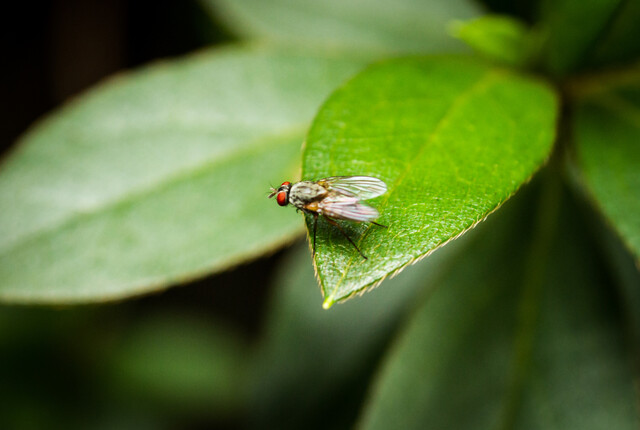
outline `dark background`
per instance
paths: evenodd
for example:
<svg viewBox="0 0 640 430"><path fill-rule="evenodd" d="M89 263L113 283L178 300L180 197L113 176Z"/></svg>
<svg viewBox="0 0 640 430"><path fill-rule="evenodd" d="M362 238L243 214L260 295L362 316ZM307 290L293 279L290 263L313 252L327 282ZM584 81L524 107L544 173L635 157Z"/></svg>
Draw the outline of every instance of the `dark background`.
<svg viewBox="0 0 640 430"><path fill-rule="evenodd" d="M222 42L231 39L215 26L196 1L143 0L139 1L113 0L55 0L30 2L7 2L3 7L4 22L0 27L4 58L2 74L2 123L0 140L4 150L37 118L108 75L138 66L160 58L177 56L211 44Z"/></svg>

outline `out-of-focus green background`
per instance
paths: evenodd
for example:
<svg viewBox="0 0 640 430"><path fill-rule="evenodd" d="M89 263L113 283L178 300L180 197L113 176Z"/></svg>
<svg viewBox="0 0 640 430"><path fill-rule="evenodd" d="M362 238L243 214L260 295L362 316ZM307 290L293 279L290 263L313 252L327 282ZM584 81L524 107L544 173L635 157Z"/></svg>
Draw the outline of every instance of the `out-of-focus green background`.
<svg viewBox="0 0 640 430"><path fill-rule="evenodd" d="M496 233L486 231L491 220L369 294L326 311L321 309L322 297L313 275L307 248L302 238L287 250L279 251L221 273L153 294L119 302L78 306L0 306L0 429L143 429L275 428L286 428L283 417L293 429L305 422L307 428L349 428L367 409L367 396L387 354L402 341L393 339L394 329L408 320L418 285L427 288L449 259L470 238L492 246ZM14 142L31 124L106 77L144 65L236 40L198 1L104 0L52 0L33 3L13 2L4 6L5 23L0 29L4 55L0 95L0 147L3 157L12 151ZM484 0L483 7L490 12L509 14L531 24L537 1ZM541 184L536 179L494 216L499 220L502 212L527 220L536 209L526 206ZM596 279L607 293L606 306L617 309L618 302L609 295L613 283L600 255L590 255L584 261L594 261L582 275ZM561 239L579 249L594 249L592 233L581 235L583 220L571 220L575 233L588 245ZM574 213L594 214L571 198L564 202ZM478 252L477 266L493 275L493 270L484 266L485 252ZM501 233L515 242L530 242L513 234ZM607 348L600 348L603 363L610 364ZM626 373L619 378L630 388L631 380ZM453 363L450 373L457 382L458 370ZM597 403L598 391L584 396ZM615 239L613 248L628 258ZM463 352L450 355L474 361ZM413 393L400 393L398 403ZM626 370L626 362L610 368ZM465 275L466 271L454 266L452 271ZM616 359L624 354L610 347ZM608 399L617 399L616 385ZM593 330L606 338L598 324ZM499 251L514 255L508 248L499 247ZM441 383L456 391L446 378ZM473 405L483 410L481 401ZM601 345L593 340L587 346Z"/></svg>

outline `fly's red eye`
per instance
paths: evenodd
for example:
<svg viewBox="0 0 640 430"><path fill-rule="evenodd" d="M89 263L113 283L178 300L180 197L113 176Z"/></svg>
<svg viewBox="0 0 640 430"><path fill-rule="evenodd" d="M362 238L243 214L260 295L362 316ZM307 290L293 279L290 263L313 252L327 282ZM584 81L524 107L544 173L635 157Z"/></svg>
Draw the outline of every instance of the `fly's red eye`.
<svg viewBox="0 0 640 430"><path fill-rule="evenodd" d="M279 192L278 192L276 196L277 203L281 206L285 206L288 204L287 199L287 193L283 191Z"/></svg>
<svg viewBox="0 0 640 430"><path fill-rule="evenodd" d="M286 181L282 183L281 186L286 186L292 184L288 181Z"/></svg>

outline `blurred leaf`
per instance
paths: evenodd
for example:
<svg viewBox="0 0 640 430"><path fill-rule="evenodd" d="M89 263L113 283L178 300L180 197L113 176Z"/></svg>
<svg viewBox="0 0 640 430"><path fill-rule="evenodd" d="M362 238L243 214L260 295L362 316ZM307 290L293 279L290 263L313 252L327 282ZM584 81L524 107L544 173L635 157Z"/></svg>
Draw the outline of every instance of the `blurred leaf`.
<svg viewBox="0 0 640 430"><path fill-rule="evenodd" d="M576 84L577 99L575 108L574 131L576 157L586 186L598 206L620 235L637 260L640 260L640 64L633 69L626 70L625 73L596 77Z"/></svg>
<svg viewBox="0 0 640 430"><path fill-rule="evenodd" d="M524 23L508 16L492 15L487 15L464 22L453 22L452 33L470 46L477 52L489 59L509 65L522 66L532 61L532 57L535 53L537 40Z"/></svg>
<svg viewBox="0 0 640 430"><path fill-rule="evenodd" d="M640 266L637 262L635 256L630 253L618 234L609 223L603 223L602 215L584 193L585 189L579 177L575 164L567 163L567 167L573 188L581 197L579 210L583 213L588 224L588 230L592 231L598 243L602 260L606 262L612 279L616 284L620 297L621 308L627 328L626 333L632 346L635 350L635 365L636 377L640 376Z"/></svg>
<svg viewBox="0 0 640 430"><path fill-rule="evenodd" d="M119 298L162 288L170 284L223 269L276 248L300 234L301 224L296 214L283 212L265 198L269 184L291 176L299 166L299 147L315 109L330 90L361 67L360 61L307 55L281 50L230 48L201 53L181 60L156 64L134 73L115 78L44 120L25 135L0 172L0 300L30 302L78 302Z"/></svg>
<svg viewBox="0 0 640 430"><path fill-rule="evenodd" d="M636 376L640 378L640 269L634 257L628 251L617 235L607 229L604 231L599 231L603 244L603 250L606 256L615 280L620 291L622 305L629 328L630 341L635 351L634 363L637 374Z"/></svg>
<svg viewBox="0 0 640 430"><path fill-rule="evenodd" d="M481 13L475 2L467 0L396 0L392 2L381 0L322 0L201 0L202 4L223 20L233 32L249 38L264 39L288 45L294 44L316 49L345 50L385 53L428 52L451 52L465 47L447 34L447 24L454 19L469 19Z"/></svg>
<svg viewBox="0 0 640 430"><path fill-rule="evenodd" d="M543 0L541 4L541 24L542 30L546 37L546 50L545 63L552 74L561 76L578 68L578 66L585 62L600 38L604 36L610 22L624 0L586 0L582 1L568 0Z"/></svg>
<svg viewBox="0 0 640 430"><path fill-rule="evenodd" d="M378 177L387 183L389 192L371 203L382 213L379 222L389 228L353 223L343 223L369 260L364 260L337 230L321 219L318 224L317 250L315 263L327 306L373 285L473 227L513 194L544 162L551 150L555 132L556 98L549 88L540 82L475 60L451 57L425 57L390 61L369 68L333 94L317 115L308 137L303 159L303 179L316 179L336 175L369 175ZM308 216L308 228L313 229L313 218Z"/></svg>
<svg viewBox="0 0 640 430"><path fill-rule="evenodd" d="M617 302L603 275L601 261L585 231L585 227L569 198L558 189L559 185L549 182L536 208L532 200L521 205L508 205L487 222L465 256L438 286L434 294L422 303L387 361L364 415L363 429L411 428L538 429L638 429L637 399L621 330ZM531 215L538 210L535 222Z"/></svg>
<svg viewBox="0 0 640 430"><path fill-rule="evenodd" d="M269 310L263 342L257 354L254 376L255 391L251 416L256 428L345 428L355 419L379 352L387 343L399 320L404 318L406 311L420 289L428 288L445 267L449 267L465 241L461 241L436 253L426 261L408 269L388 282L387 288L376 290L359 300L353 300L325 312L318 304L319 293L306 248L300 247L293 249L288 257L282 261L280 272L274 283L278 288Z"/></svg>
<svg viewBox="0 0 640 430"><path fill-rule="evenodd" d="M620 2L615 15L608 27L608 31L599 41L593 53L593 61L600 64L616 62L627 62L636 60L640 55L640 24L640 2L636 0L626 0Z"/></svg>
<svg viewBox="0 0 640 430"><path fill-rule="evenodd" d="M151 410L155 416L230 416L239 411L245 401L247 364L249 359L248 348L230 331L204 320L185 315L165 314L145 318L135 323L122 338L112 344L104 359L106 383L122 403L135 404L138 410Z"/></svg>

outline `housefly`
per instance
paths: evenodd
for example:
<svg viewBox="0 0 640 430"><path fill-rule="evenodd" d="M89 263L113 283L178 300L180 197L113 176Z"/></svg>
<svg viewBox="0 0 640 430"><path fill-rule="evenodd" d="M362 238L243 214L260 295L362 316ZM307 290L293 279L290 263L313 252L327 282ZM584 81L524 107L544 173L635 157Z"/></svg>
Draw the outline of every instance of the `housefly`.
<svg viewBox="0 0 640 430"><path fill-rule="evenodd" d="M371 199L384 194L387 190L386 184L377 178L366 176L336 176L313 181L303 181L292 184L288 181L281 184L277 189L272 188L269 198L276 197L277 203L281 206L293 205L297 209L314 216L313 239L313 252L315 256L316 234L318 216L322 215L330 224L338 228L341 232L356 249L363 258L367 258L336 220L343 220L361 222L368 222L383 227L387 227L373 221L380 215L376 209L364 203L363 200Z"/></svg>

